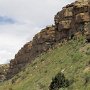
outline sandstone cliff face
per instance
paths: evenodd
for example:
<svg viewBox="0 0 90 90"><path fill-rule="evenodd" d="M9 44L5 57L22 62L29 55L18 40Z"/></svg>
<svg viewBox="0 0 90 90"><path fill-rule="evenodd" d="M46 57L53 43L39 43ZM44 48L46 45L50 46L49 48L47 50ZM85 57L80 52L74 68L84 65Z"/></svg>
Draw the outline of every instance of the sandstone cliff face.
<svg viewBox="0 0 90 90"><path fill-rule="evenodd" d="M84 34L89 35L90 31L89 29L90 27L89 28L90 22L90 5L88 1L80 2L83 0L78 0L80 1L76 1L76 2L66 6L67 7L64 7L62 11L58 12L56 16L55 17L55 21L56 29L60 31L61 34L59 35L61 36L60 39L66 38L70 38L71 37L77 32L82 32Z"/></svg>
<svg viewBox="0 0 90 90"><path fill-rule="evenodd" d="M75 34L75 33L79 32L86 35L87 36L87 40L90 40L90 5L89 0L87 0L89 1L85 0L83 3L82 0L79 0L75 2L70 4L65 7L63 7L62 11L58 12L55 16L54 21L55 21L55 25L49 26L48 26L40 32L34 36L33 40L24 45L24 47L22 47L20 51L15 55L15 59L11 60L10 62L10 66L9 70L7 74L7 78L11 78L14 74L18 73L27 63L29 63L42 53L45 52L46 52L56 44L56 43L61 42L65 39L67 40L72 38Z"/></svg>

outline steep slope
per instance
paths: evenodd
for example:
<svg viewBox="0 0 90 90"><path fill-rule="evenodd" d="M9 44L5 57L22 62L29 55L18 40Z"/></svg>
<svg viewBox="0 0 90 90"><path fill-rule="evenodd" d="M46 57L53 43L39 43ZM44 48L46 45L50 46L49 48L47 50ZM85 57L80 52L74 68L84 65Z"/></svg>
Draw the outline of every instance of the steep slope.
<svg viewBox="0 0 90 90"><path fill-rule="evenodd" d="M63 44L58 45L52 50L46 53L44 53L33 61L33 62L25 67L27 68L23 70L18 74L13 77L13 78L8 81L3 82L5 83L0 83L0 90L49 90L50 82L51 84L52 78L54 78L55 77L57 73L62 72L68 80L72 80L73 82L68 87L64 88L59 88L59 90L90 90L90 45L89 43L85 43L85 38L83 37L81 37L78 39L75 38L66 43L65 41ZM52 89L55 90L57 89Z"/></svg>
<svg viewBox="0 0 90 90"><path fill-rule="evenodd" d="M9 68L9 69L5 67L5 69L2 65L0 68L1 72L0 73L0 79L2 82L5 78L10 79L6 81L0 83L0 90L90 90L90 42L90 4L89 0L79 0L66 6L59 12L54 16L55 25L48 26L40 32L34 36L33 40L24 45L15 56L15 58L14 59L10 61ZM57 83L60 82L60 87L57 86ZM60 72L60 76L58 76L59 74ZM58 79L59 81L56 80ZM7 71L8 69L8 73ZM68 85L67 83L68 81Z"/></svg>
<svg viewBox="0 0 90 90"><path fill-rule="evenodd" d="M79 0L75 2L68 5L64 7L63 8L61 11L56 14L54 19L55 23L55 25L49 26L42 30L40 33L36 34L32 41L29 42L21 48L21 50L16 54L14 59L10 61L10 66L9 70L7 74L7 79L11 78L12 77L16 74L23 69L23 67L29 63L30 63L37 57L44 52L46 52L60 42L62 43L63 41L71 39L75 36L79 36L81 34L86 35L87 40L89 43L90 39L90 4L89 0Z"/></svg>

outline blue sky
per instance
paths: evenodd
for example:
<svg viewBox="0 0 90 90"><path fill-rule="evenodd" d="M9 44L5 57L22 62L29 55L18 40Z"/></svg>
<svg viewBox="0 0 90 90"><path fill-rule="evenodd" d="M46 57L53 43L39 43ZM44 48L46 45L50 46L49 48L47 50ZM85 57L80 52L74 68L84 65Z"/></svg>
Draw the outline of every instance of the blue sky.
<svg viewBox="0 0 90 90"><path fill-rule="evenodd" d="M35 0L0 0L0 64L6 63L10 61L10 59L14 58L15 55L22 46L27 42L31 40L32 40L33 36L43 28L46 26L54 23L54 16L57 12L61 10L61 8L67 4L72 2L76 0L37 0L39 1Z"/></svg>
<svg viewBox="0 0 90 90"><path fill-rule="evenodd" d="M0 25L10 24L14 24L15 22L15 20L6 16L0 16Z"/></svg>

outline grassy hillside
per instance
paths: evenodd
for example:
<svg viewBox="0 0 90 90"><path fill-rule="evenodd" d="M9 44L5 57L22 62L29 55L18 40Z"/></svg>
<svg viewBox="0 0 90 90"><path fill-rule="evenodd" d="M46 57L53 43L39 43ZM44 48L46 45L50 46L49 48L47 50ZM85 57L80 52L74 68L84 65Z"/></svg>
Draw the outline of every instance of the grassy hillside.
<svg viewBox="0 0 90 90"><path fill-rule="evenodd" d="M90 45L89 43L85 43L85 40L82 36L80 39L76 40L72 40L66 43L60 44L62 45L57 45L57 47L55 49L51 50L37 58L36 59L36 60L29 65L27 65L26 69L22 71L18 74L12 79L8 81L6 81L2 83L0 83L0 90L48 90L49 87L51 82L52 82L52 78L54 78L59 72L63 72L65 76L68 80L73 80L73 83L69 86L65 88L61 88L58 90L90 90Z"/></svg>

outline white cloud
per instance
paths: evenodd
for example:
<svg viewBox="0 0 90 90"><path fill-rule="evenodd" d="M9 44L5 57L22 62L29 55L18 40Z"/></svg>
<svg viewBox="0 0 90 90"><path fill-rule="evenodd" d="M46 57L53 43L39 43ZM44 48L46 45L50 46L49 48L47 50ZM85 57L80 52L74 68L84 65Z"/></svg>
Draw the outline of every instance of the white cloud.
<svg viewBox="0 0 90 90"><path fill-rule="evenodd" d="M60 11L63 6L70 2L76 1L74 0L66 0L68 1L64 0L0 0L0 16L7 17L8 17L16 21L15 23L11 24L6 24L2 25L1 23L0 28L0 63L3 64L1 63L6 63L12 58L14 58L15 52L16 54L18 50L28 41L32 40L32 38L35 34L36 33L40 31L41 29L42 28L46 26L46 25L53 24L53 19L55 14L59 11Z"/></svg>
<svg viewBox="0 0 90 90"><path fill-rule="evenodd" d="M57 12L57 11L61 10L61 6L62 7L66 4L70 2L76 1L74 0L37 0L39 1L35 0L0 0L0 14L3 15L7 15L9 16L23 21L24 20L30 21L35 24L38 25L42 25L40 24L45 25L51 23L52 23L53 19L53 17Z"/></svg>
<svg viewBox="0 0 90 90"><path fill-rule="evenodd" d="M2 64L3 63L7 63L7 59L9 61L12 57L13 59L16 52L17 54L17 52L27 41L32 40L32 38L35 34L36 33L40 31L40 28L35 27L31 27L27 24L18 25L20 24L17 25L17 24L10 25L12 24L8 25L4 25L0 26L0 27L2 31L0 31L0 63Z"/></svg>

